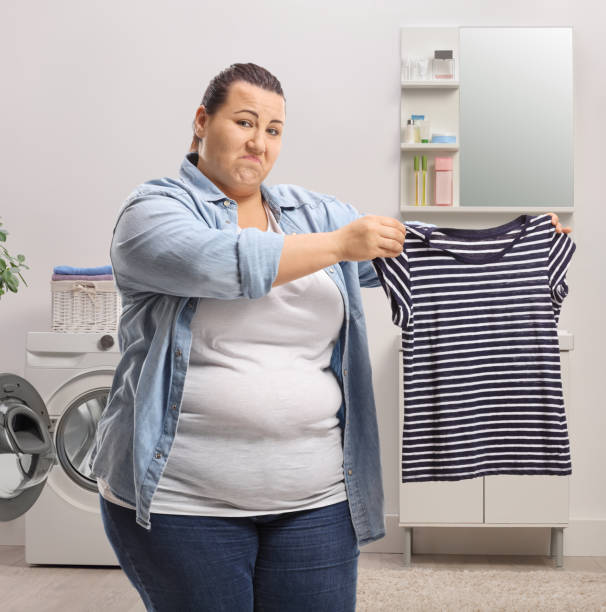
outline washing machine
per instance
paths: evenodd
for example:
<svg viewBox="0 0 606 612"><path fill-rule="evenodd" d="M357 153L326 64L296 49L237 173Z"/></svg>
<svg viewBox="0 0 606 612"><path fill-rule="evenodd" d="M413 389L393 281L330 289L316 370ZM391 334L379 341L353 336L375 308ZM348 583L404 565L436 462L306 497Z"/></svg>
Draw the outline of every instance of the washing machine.
<svg viewBox="0 0 606 612"><path fill-rule="evenodd" d="M105 407L120 354L116 335L111 333L28 332L24 378L13 374L0 374L0 520L11 520L25 514L25 560L30 564L87 565L120 565L105 535L100 514L97 483L88 466L94 442L97 424Z"/></svg>

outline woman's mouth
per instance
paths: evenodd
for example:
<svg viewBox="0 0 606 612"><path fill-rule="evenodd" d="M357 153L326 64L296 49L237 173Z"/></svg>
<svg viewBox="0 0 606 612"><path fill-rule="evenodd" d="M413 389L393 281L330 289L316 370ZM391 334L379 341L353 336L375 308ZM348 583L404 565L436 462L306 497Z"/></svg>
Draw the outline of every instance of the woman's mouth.
<svg viewBox="0 0 606 612"><path fill-rule="evenodd" d="M246 159L259 163L260 163L260 159L256 157L252 156L245 156L242 158Z"/></svg>

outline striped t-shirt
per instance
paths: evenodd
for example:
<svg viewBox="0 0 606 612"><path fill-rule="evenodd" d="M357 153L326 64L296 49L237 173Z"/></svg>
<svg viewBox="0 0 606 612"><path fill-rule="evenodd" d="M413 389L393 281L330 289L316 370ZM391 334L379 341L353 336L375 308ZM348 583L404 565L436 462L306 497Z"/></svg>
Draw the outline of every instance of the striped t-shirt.
<svg viewBox="0 0 606 612"><path fill-rule="evenodd" d="M501 226L475 230L407 224L403 252L394 258L376 258L371 260L390 303L393 323L402 328L404 384L404 426L402 436L402 482L464 479L496 474L571 475L570 447L562 391L557 325L561 306L569 290L564 276L576 246L567 234L556 233L549 214L534 216L524 214Z"/></svg>

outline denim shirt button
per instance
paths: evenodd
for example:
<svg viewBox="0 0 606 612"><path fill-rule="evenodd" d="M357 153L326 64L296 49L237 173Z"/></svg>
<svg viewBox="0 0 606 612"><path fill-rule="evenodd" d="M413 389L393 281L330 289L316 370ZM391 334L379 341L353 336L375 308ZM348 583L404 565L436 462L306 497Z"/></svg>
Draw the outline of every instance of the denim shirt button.
<svg viewBox="0 0 606 612"><path fill-rule="evenodd" d="M329 269L330 274L331 273L335 272L334 271L334 270L331 266Z"/></svg>
<svg viewBox="0 0 606 612"><path fill-rule="evenodd" d="M346 375L347 375L347 369L344 369L343 374Z"/></svg>
<svg viewBox="0 0 606 612"><path fill-rule="evenodd" d="M352 470L350 469L348 469L348 474L351 475L352 474Z"/></svg>
<svg viewBox="0 0 606 612"><path fill-rule="evenodd" d="M156 452L155 457L159 459L160 457L161 459L162 455L160 452Z"/></svg>
<svg viewBox="0 0 606 612"><path fill-rule="evenodd" d="M177 410L177 406L178 405L174 404L171 406L172 410Z"/></svg>
<svg viewBox="0 0 606 612"><path fill-rule="evenodd" d="M178 349L175 351L175 355L178 357L182 356L181 355L181 351L182 350Z"/></svg>

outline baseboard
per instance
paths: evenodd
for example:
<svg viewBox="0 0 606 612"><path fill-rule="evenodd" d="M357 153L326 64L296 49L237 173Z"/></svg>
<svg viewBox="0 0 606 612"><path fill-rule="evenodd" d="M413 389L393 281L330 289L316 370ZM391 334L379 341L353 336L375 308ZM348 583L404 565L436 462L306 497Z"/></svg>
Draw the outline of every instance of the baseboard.
<svg viewBox="0 0 606 612"><path fill-rule="evenodd" d="M413 554L490 554L547 555L549 551L550 535L548 528L527 528L511 527L507 528L475 527L464 528L430 527L414 527L413 532ZM564 537L563 548L565 556L606 556L606 520L584 519L570 519L568 527L564 528ZM386 515L386 537L361 547L361 552L402 553L404 548L404 529L398 526L399 515ZM23 516L12 521L0 523L0 545L25 545L25 521Z"/></svg>
<svg viewBox="0 0 606 612"><path fill-rule="evenodd" d="M413 554L545 555L549 554L550 528L513 527L416 527L413 530ZM606 520L584 519L571 519L563 532L563 546L564 556L606 556ZM404 549L404 529L398 526L399 515L386 515L386 537L359 548L363 552L402 553Z"/></svg>

